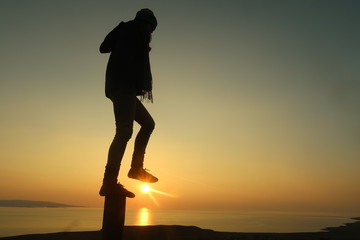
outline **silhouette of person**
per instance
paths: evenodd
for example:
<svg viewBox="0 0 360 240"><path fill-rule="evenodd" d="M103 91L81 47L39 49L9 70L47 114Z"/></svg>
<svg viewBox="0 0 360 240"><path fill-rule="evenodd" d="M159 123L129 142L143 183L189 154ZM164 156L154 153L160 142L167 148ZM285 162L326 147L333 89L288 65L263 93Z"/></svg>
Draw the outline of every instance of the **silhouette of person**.
<svg viewBox="0 0 360 240"><path fill-rule="evenodd" d="M131 138L133 131L133 122L136 121L141 127L135 139L134 149L132 157L131 168L128 173L128 177L145 182L153 183L159 180L144 169L144 156L147 145L154 128L155 122L138 97L142 100L153 101L152 94L152 77L149 56L151 35L157 26L157 20L153 13L150 9L142 9L136 13L135 19L127 22L122 22L111 31L105 38L100 47L100 53L110 53L106 71L105 90L105 96L112 101L114 110L116 130L115 136L110 146L102 186L99 193L102 196L117 194L124 194L128 197L136 197L133 193L124 188L118 181L118 176L122 159L126 148L127 143Z"/></svg>

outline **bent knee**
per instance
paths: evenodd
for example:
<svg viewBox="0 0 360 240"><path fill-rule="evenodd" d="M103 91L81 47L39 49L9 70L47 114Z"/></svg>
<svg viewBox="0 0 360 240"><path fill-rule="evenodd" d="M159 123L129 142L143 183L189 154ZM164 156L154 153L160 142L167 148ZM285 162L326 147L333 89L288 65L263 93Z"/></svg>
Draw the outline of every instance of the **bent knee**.
<svg viewBox="0 0 360 240"><path fill-rule="evenodd" d="M149 124L149 129L154 130L155 126L155 122L156 121L152 120L150 126Z"/></svg>
<svg viewBox="0 0 360 240"><path fill-rule="evenodd" d="M144 131L150 134L152 133L155 127L155 123L152 119L152 121L149 121L145 124L140 127L144 130L142 131Z"/></svg>

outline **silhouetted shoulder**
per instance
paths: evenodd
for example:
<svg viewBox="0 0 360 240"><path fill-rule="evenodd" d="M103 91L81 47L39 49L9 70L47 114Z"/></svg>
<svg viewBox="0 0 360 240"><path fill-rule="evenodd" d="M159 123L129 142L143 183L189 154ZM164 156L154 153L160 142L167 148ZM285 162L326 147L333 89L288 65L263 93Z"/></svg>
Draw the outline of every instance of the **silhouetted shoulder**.
<svg viewBox="0 0 360 240"><path fill-rule="evenodd" d="M121 34L125 27L125 23L123 22L122 22L117 26L106 36L104 40L100 46L100 53L109 53L115 48L117 40Z"/></svg>
<svg viewBox="0 0 360 240"><path fill-rule="evenodd" d="M133 20L126 22L122 22L117 26L106 36L104 40L100 46L100 53L109 53L118 50L127 51L126 49L134 47L134 46L142 48L149 43L150 39L150 35L147 30L145 25L138 21Z"/></svg>

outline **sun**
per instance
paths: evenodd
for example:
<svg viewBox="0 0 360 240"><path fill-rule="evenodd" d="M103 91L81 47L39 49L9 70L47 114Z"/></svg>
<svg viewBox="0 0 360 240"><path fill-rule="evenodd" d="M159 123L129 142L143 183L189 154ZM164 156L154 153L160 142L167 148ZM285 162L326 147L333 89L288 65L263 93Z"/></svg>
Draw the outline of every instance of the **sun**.
<svg viewBox="0 0 360 240"><path fill-rule="evenodd" d="M148 193L152 190L151 189L148 185L143 185L142 188L141 187L143 193Z"/></svg>

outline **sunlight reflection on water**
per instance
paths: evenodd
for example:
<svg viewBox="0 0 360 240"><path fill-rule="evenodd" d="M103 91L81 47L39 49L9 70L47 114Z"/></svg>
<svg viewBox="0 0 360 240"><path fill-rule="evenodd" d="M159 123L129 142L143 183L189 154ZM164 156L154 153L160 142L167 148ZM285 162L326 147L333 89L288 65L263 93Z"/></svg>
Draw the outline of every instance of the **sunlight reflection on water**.
<svg viewBox="0 0 360 240"><path fill-rule="evenodd" d="M151 224L150 221L150 213L148 209L146 208L141 208L139 211L137 219L137 225L142 226L146 226Z"/></svg>
<svg viewBox="0 0 360 240"><path fill-rule="evenodd" d="M236 232L300 232L319 231L326 227L334 227L339 226L345 223L356 222L350 219L355 213L344 214L330 213L298 213L270 212L223 211L178 210L166 210L143 208L138 209L127 209L125 223L127 226L166 225L177 225L196 226L207 229L219 231ZM102 208L12 208L0 207L0 237L20 235L23 234L32 234L71 231L97 231L101 229L103 210Z"/></svg>

